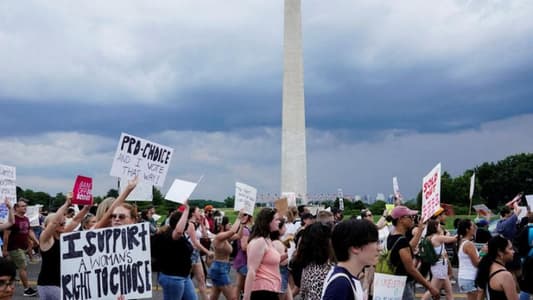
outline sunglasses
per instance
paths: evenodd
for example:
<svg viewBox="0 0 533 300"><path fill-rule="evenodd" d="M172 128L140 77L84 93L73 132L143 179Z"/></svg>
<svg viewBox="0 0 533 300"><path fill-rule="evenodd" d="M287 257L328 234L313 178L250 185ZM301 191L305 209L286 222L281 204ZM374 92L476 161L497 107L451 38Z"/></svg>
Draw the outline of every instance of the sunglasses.
<svg viewBox="0 0 533 300"><path fill-rule="evenodd" d="M15 284L15 280L0 280L0 288L7 288L5 287L9 286L13 287Z"/></svg>
<svg viewBox="0 0 533 300"><path fill-rule="evenodd" d="M113 219L117 218L121 220L123 220L127 217L130 217L124 214L112 214L111 217Z"/></svg>
<svg viewBox="0 0 533 300"><path fill-rule="evenodd" d="M57 224L60 226L65 226L66 222L62 222Z"/></svg>

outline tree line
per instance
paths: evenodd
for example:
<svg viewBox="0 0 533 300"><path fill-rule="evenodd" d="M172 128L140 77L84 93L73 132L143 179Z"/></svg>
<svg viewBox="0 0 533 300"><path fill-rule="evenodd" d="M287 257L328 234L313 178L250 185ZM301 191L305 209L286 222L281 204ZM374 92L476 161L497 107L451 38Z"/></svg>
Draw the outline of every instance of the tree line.
<svg viewBox="0 0 533 300"><path fill-rule="evenodd" d="M473 200L473 204L485 204L492 209L498 208L514 197L518 193L533 194L533 153L522 153L507 157L499 162L486 162L471 169L465 170L463 174L453 178L448 172L444 171L441 177L441 202L453 205L457 214L463 214L468 212L470 181L471 176L475 172L476 176L475 189ZM23 197L29 200L31 205L40 204L52 212L65 201L65 194L61 193L51 196L45 192L17 187L17 197ZM170 209L174 209L178 204L165 200L159 188L153 187L153 202L140 201L136 204L142 209L151 206L155 206L160 214ZM233 207L234 203L234 196L228 196L222 202L209 199L201 199L191 200L189 204L201 207L209 204L216 208ZM368 206L360 201L353 203L344 200L345 209L358 210L369 207L374 213L380 213L386 204L382 201L377 201L373 204ZM94 196L94 202L99 203L107 197L118 197L118 190L110 189L105 196ZM407 204L414 207L421 207L421 189L415 199L407 199ZM338 207L338 199L332 199L320 203L324 205Z"/></svg>

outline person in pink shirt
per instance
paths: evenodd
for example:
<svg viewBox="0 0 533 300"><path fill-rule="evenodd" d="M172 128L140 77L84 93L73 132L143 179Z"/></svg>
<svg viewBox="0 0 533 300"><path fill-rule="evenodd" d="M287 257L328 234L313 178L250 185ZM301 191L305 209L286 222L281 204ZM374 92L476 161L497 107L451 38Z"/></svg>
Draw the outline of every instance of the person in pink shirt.
<svg viewBox="0 0 533 300"><path fill-rule="evenodd" d="M270 299L277 300L281 289L280 261L286 258L286 254L280 254L273 245L269 233L279 230L280 216L274 209L268 208L263 208L258 214L255 223L255 225L249 239L247 250L248 270L245 281L244 294L244 300L253 300Z"/></svg>

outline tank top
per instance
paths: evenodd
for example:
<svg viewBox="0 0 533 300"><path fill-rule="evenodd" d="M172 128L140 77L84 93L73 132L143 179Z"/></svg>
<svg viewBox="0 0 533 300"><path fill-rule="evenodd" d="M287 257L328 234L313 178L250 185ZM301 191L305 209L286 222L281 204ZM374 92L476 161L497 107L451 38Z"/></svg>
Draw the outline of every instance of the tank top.
<svg viewBox="0 0 533 300"><path fill-rule="evenodd" d="M490 279L495 275L500 272L504 271L508 271L505 269L501 269L499 270L498 270L489 275L487 286L489 298L487 299L494 300L507 300L506 296L504 291L500 291L494 290L490 287Z"/></svg>
<svg viewBox="0 0 533 300"><path fill-rule="evenodd" d="M460 246L458 250L458 259L459 263L458 278L464 279L475 280L475 279L477 272L477 268L473 265L471 260L469 256L464 252L464 246L468 241L464 241ZM477 250L474 246L476 253L476 255L479 255Z"/></svg>
<svg viewBox="0 0 533 300"><path fill-rule="evenodd" d="M267 246L262 260L256 272L256 277L253 283L252 291L267 291L280 292L281 288L281 276L279 268L280 261L281 255L272 245L267 243Z"/></svg>
<svg viewBox="0 0 533 300"><path fill-rule="evenodd" d="M54 238L54 242L51 248L46 251L41 251L42 260L41 265L41 270L38 276L37 285L42 286L60 286L60 264L61 266L60 257L60 244L58 240Z"/></svg>

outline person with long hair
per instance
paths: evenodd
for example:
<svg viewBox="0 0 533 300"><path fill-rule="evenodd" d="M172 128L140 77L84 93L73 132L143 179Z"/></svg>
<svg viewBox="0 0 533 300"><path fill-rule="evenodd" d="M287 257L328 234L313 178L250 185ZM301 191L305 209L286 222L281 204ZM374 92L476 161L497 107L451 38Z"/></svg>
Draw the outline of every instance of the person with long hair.
<svg viewBox="0 0 533 300"><path fill-rule="evenodd" d="M232 267L236 270L236 293L239 300L241 294L244 290L244 286L245 280L247 273L247 250L248 242L251 231L251 227L253 223L253 216L247 215L246 220L242 224L241 235L236 244L237 246L237 250L235 258L234 258Z"/></svg>
<svg viewBox="0 0 533 300"><path fill-rule="evenodd" d="M200 255L200 252L206 253L207 257L212 257L215 253L208 249L201 244L199 239L202 235L202 226L204 226L201 221L202 216L199 208L195 206L191 206L188 215L189 219L189 223L187 229L187 234L191 243L194 247L193 252L191 257L192 265L192 270L193 276L196 281L201 300L205 300L209 299L209 295L207 294L207 290L203 265Z"/></svg>
<svg viewBox="0 0 533 300"><path fill-rule="evenodd" d="M242 223L246 223L247 215L240 213L233 225L230 224L228 217L224 216L222 224L225 224L220 230L213 240L214 252L214 260L209 269L209 276L213 284L213 291L211 297L212 300L217 300L221 292L223 293L226 299L230 300L237 299L236 291L232 284L229 274L231 269L230 256L233 250L233 248L230 242L239 238L242 227Z"/></svg>
<svg viewBox="0 0 533 300"><path fill-rule="evenodd" d="M135 224L137 221L138 215L136 207L128 203L124 203L127 197L135 188L138 182L138 177L133 178L135 179L129 181L126 187L122 193L115 199L103 213L99 212L101 216L99 220L98 217L99 213L97 211L97 222L92 229L96 229L108 227L112 227L124 225Z"/></svg>
<svg viewBox="0 0 533 300"><path fill-rule="evenodd" d="M278 295L281 289L281 277L279 267L281 259L281 255L274 247L270 238L270 233L279 229L280 216L275 209L267 208L263 208L258 214L256 218L255 225L250 236L247 250L248 264L248 272L245 281L244 300L252 300L267 299L278 300Z"/></svg>
<svg viewBox="0 0 533 300"><path fill-rule="evenodd" d="M293 259L295 263L302 268L302 277L300 285L300 295L303 300L321 300L323 283L329 271L333 265L334 256L331 244L331 227L320 223L314 223L307 228L306 234L303 235Z"/></svg>
<svg viewBox="0 0 533 300"><path fill-rule="evenodd" d="M193 251L193 247L189 241L185 234L188 224L188 219L189 207L186 203L183 211L176 211L170 217L168 229L159 234L154 235L153 240L153 255L160 264L160 271L158 281L163 289L163 300L196 300L197 296L190 275L192 265L191 256Z"/></svg>
<svg viewBox="0 0 533 300"><path fill-rule="evenodd" d="M468 300L477 300L479 293L479 291L475 285L475 279L477 272L477 268L479 264L480 260L479 252L473 242L474 236L477 229L476 225L469 219L465 219L458 222L457 232L460 239L457 253L459 265L458 276L458 281L459 291L466 294Z"/></svg>
<svg viewBox="0 0 533 300"><path fill-rule="evenodd" d="M60 283L61 276L60 271L61 262L60 249L60 243L59 238L60 234L71 232L76 228L88 212L90 208L87 204L82 210L72 218L71 222L66 225L65 214L71 204L72 194L69 193L64 204L55 213L51 213L45 218L44 225L44 229L41 234L39 243L42 260L41 269L38 276L37 285L38 292L40 300L53 300L60 299L61 294Z"/></svg>
<svg viewBox="0 0 533 300"><path fill-rule="evenodd" d="M505 264L513 260L514 250L511 242L502 236L498 235L489 240L488 245L488 252L481 260L478 266L478 270L475 282L477 286L484 290L489 300L515 300L519 299L516 289L516 284L513 275L506 269Z"/></svg>
<svg viewBox="0 0 533 300"><path fill-rule="evenodd" d="M432 276L431 281L431 285L438 290L444 288L447 300L453 300L453 292L450 280L448 274L448 261L444 244L447 243L452 243L457 241L457 237L444 235L444 231L442 230L440 222L437 220L430 219L427 224L426 238L428 238L433 246L435 251L439 256L439 260L430 267ZM422 299L426 300L431 298L431 295L428 290L423 296Z"/></svg>

